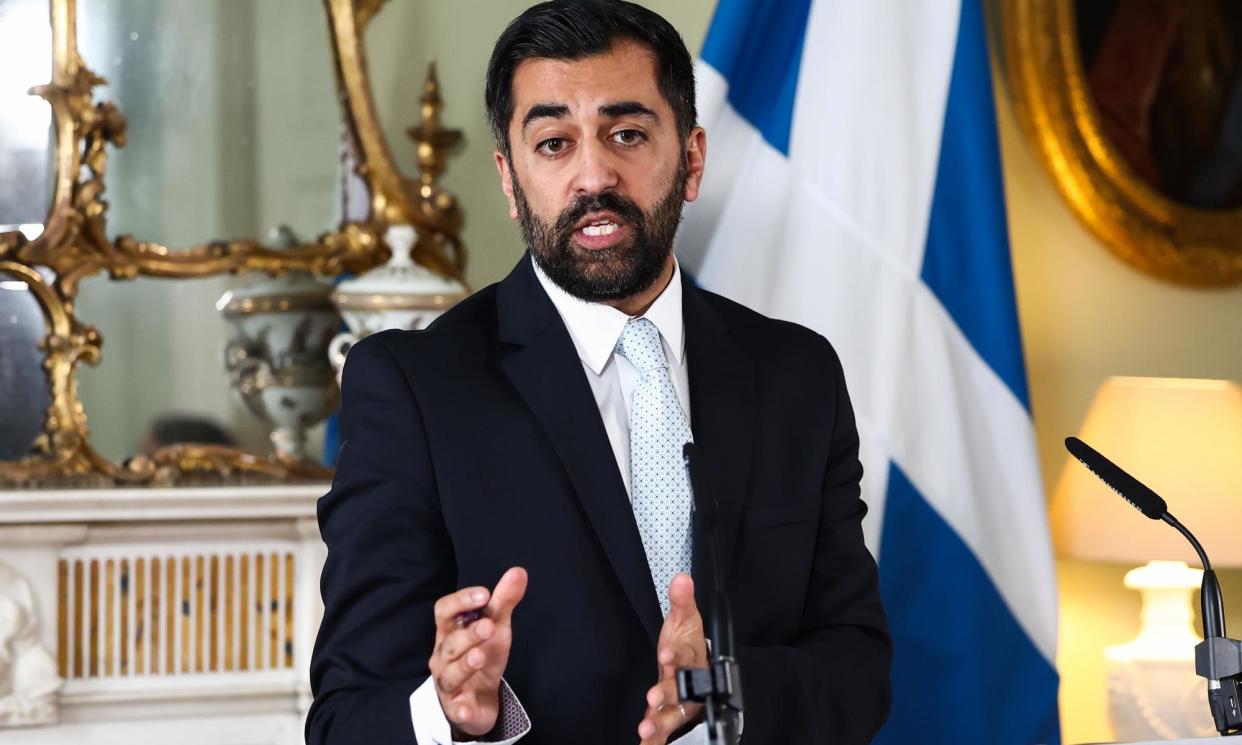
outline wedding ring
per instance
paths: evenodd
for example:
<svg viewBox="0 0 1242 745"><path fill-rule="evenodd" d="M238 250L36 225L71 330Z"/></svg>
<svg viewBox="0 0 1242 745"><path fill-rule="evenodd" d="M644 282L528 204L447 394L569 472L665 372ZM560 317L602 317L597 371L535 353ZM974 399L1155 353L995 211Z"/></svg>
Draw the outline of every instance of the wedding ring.
<svg viewBox="0 0 1242 745"><path fill-rule="evenodd" d="M681 717L681 723L684 724L686 723L688 719L686 711L684 705L679 703L678 707ZM666 709L667 704L662 704L657 707L657 712L662 712L665 707Z"/></svg>

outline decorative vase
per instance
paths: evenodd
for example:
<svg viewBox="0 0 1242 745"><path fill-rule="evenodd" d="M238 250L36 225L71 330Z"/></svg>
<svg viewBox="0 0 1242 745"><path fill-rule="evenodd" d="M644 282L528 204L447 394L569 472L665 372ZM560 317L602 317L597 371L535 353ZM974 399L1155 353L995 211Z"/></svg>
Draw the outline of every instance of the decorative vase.
<svg viewBox="0 0 1242 745"><path fill-rule="evenodd" d="M349 348L361 338L384 329L422 329L467 295L467 288L456 280L443 277L413 262L411 254L416 238L414 227L407 225L394 225L387 230L385 238L392 251L392 257L387 263L360 276L341 283L332 294L331 299L350 330L339 334L328 344L328 356L339 377Z"/></svg>
<svg viewBox="0 0 1242 745"><path fill-rule="evenodd" d="M269 279L224 293L216 307L239 333L225 348L225 364L231 383L248 410L274 427L270 437L279 458L290 460L306 459L306 431L332 413L340 395L327 356L328 344L340 326L340 318L330 300L331 285L303 271L294 271L274 279Z"/></svg>

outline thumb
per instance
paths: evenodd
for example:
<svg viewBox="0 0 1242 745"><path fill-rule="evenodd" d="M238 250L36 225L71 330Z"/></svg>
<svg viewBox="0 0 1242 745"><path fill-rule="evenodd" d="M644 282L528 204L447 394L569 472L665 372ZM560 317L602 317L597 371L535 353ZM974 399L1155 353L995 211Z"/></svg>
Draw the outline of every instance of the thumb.
<svg viewBox="0 0 1242 745"><path fill-rule="evenodd" d="M694 581L687 573L679 573L671 580L669 588L669 597L670 605L669 620L680 622L688 620L698 613L694 593Z"/></svg>
<svg viewBox="0 0 1242 745"><path fill-rule="evenodd" d="M493 591L491 600L488 605L489 613L498 624L510 624L513 611L518 603L523 599L528 583L528 576L526 570L520 567L512 567L501 577Z"/></svg>

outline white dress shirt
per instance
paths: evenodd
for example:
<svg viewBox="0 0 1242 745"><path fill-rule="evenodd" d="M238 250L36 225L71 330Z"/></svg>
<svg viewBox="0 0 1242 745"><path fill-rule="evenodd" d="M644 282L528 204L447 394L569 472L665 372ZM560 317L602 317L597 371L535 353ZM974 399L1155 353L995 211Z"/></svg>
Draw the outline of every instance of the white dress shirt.
<svg viewBox="0 0 1242 745"><path fill-rule="evenodd" d="M613 351L630 316L611 306L574 297L553 282L532 259L536 277L551 300L567 329L583 366L615 457L627 494L632 495L630 464L629 413L631 399L640 379L638 368ZM660 334L674 387L688 423L690 419L688 374L686 362L680 267L676 263L671 281L643 315L655 325ZM450 728L439 702L433 681L429 678L411 695L410 704L417 745L451 745ZM706 725L701 724L675 742L688 744L705 742ZM505 684L502 690L501 707L521 705ZM530 731L529 727L500 742L504 745L515 743Z"/></svg>
<svg viewBox="0 0 1242 745"><path fill-rule="evenodd" d="M641 376L637 368L625 358L614 351L630 316L609 305L581 300L567 293L546 276L536 263L534 272L565 323L576 349L602 418L627 493L632 496L630 458L629 417L630 403ZM688 376L684 351L685 336L682 309L682 291L680 269L675 263L674 273L668 285L643 315L654 324L659 331L673 384L686 419L690 421Z"/></svg>

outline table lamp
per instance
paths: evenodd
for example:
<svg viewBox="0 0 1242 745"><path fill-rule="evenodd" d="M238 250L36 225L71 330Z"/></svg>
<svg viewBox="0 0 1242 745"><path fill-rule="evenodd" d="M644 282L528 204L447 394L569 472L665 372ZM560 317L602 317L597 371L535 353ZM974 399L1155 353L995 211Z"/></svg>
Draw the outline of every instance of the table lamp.
<svg viewBox="0 0 1242 745"><path fill-rule="evenodd" d="M1146 519L1075 460L1069 459L1053 496L1050 521L1058 554L1077 560L1145 564L1126 573L1124 584L1142 594L1140 631L1132 641L1106 649L1109 675L1109 714L1117 740L1153 740L1216 735L1207 703L1205 681L1195 676L1193 648L1200 640L1193 624L1192 602L1203 572L1187 565L1198 560L1190 544L1171 526ZM1242 501L1242 389L1229 381L1112 377L1100 386L1078 437L1167 499L1170 511L1201 541L1215 568L1242 566Z"/></svg>

